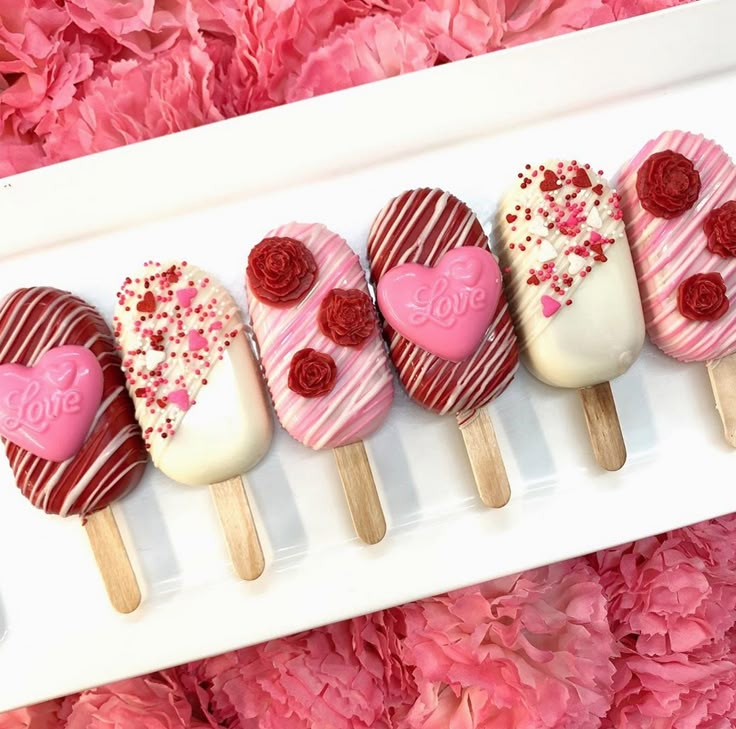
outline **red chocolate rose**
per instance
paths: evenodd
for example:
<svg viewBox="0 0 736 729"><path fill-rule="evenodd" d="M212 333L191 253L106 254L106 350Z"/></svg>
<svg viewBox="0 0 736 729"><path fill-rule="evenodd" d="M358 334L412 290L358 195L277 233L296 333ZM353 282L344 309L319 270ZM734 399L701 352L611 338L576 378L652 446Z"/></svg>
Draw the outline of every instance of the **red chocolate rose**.
<svg viewBox="0 0 736 729"><path fill-rule="evenodd" d="M323 334L339 345L355 347L360 345L368 339L376 330L374 309L372 300L366 293L357 289L344 290L340 289L334 289L327 294L321 303L318 315L318 324Z"/></svg>
<svg viewBox="0 0 736 729"><path fill-rule="evenodd" d="M736 257L736 201L729 201L722 206L710 212L704 223L704 231L707 237L707 247L710 252L723 257Z"/></svg>
<svg viewBox="0 0 736 729"><path fill-rule="evenodd" d="M251 291L262 302L278 307L290 307L301 301L313 285L317 277L318 268L312 253L300 242L291 238L274 237L265 239L253 248L249 256L246 274Z"/></svg>
<svg viewBox="0 0 736 729"><path fill-rule="evenodd" d="M687 319L699 321L710 321L717 320L725 314L729 307L726 285L720 273L710 273L693 275L681 283L678 290L678 307L681 314Z"/></svg>
<svg viewBox="0 0 736 729"><path fill-rule="evenodd" d="M677 152L666 150L652 155L644 162L637 174L636 188L642 207L656 217L668 219L678 217L694 205L700 195L701 183L699 172L688 158Z"/></svg>
<svg viewBox="0 0 736 729"><path fill-rule="evenodd" d="M310 347L294 353L290 366L288 378L288 386L293 392L308 398L323 396L330 392L334 388L337 372L336 364L331 356L316 351Z"/></svg>

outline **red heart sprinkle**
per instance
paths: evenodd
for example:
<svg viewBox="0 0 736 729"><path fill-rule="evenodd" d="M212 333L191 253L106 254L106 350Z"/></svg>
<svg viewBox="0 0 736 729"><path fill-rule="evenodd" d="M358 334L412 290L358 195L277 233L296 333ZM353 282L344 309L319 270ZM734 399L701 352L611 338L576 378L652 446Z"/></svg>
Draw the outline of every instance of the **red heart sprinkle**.
<svg viewBox="0 0 736 729"><path fill-rule="evenodd" d="M162 409L166 407L167 403L165 399L162 398L158 398L156 402L158 406Z"/></svg>
<svg viewBox="0 0 736 729"><path fill-rule="evenodd" d="M602 184L598 184L592 188L592 190L595 194L599 196L603 194L603 186Z"/></svg>
<svg viewBox="0 0 736 729"><path fill-rule="evenodd" d="M141 398L141 397L145 397L147 393L147 389L144 387L140 387L135 390L135 396Z"/></svg>
<svg viewBox="0 0 736 729"><path fill-rule="evenodd" d="M591 187L591 181L587 173L584 169L580 168L577 171L572 181L574 185L581 189Z"/></svg>
<svg viewBox="0 0 736 729"><path fill-rule="evenodd" d="M156 308L156 301L154 296L152 292L147 291L141 300L138 302L136 307L139 312L146 313L153 313Z"/></svg>
<svg viewBox="0 0 736 729"><path fill-rule="evenodd" d="M506 217L507 222L510 224L516 221L517 220L517 216L512 214L507 214Z"/></svg>
<svg viewBox="0 0 736 729"><path fill-rule="evenodd" d="M535 273L527 279L527 283L531 285L539 285L539 280Z"/></svg>
<svg viewBox="0 0 736 729"><path fill-rule="evenodd" d="M551 192L559 189L562 185L556 174L551 170L545 170L544 174L544 178L540 184L540 189L545 192Z"/></svg>
<svg viewBox="0 0 736 729"><path fill-rule="evenodd" d="M590 247L594 252L600 255L602 255L603 254L602 245L601 243L592 243Z"/></svg>

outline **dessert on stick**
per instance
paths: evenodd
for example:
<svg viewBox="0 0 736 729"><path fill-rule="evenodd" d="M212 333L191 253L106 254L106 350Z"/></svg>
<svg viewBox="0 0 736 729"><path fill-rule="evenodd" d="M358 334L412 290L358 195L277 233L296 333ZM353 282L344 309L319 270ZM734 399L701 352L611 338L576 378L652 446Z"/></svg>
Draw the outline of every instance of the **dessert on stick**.
<svg viewBox="0 0 736 729"><path fill-rule="evenodd" d="M120 369L120 363L110 329L95 308L70 293L45 286L15 290L0 303L0 433L19 489L33 505L52 515L81 516L113 607L124 614L134 611L140 603L141 594L110 505L139 483L148 457Z"/></svg>
<svg viewBox="0 0 736 729"><path fill-rule="evenodd" d="M368 238L368 254L372 279L376 283L379 307L384 319L384 334L394 366L408 395L422 406L440 414L455 413L465 444L481 499L487 506L502 507L510 499L509 483L490 418L484 406L503 392L512 380L518 365L516 340L503 291L499 267L488 247L488 238L472 209L444 190L424 188L405 192L390 201L375 219Z"/></svg>
<svg viewBox="0 0 736 729"><path fill-rule="evenodd" d="M394 398L393 384L384 347L378 331L377 316L358 257L342 238L321 224L289 223L270 232L249 254L246 275L246 287L253 328L266 378L279 420L290 435L311 449L333 449L357 535L368 544L378 543L386 533L385 520L363 443L386 419Z"/></svg>
<svg viewBox="0 0 736 729"><path fill-rule="evenodd" d="M666 131L646 144L619 172L619 186L649 337L665 354L684 362L706 362L716 402L723 424L726 440L736 448L736 310L732 305L736 292L736 166L719 145L699 134L681 131Z"/></svg>
<svg viewBox="0 0 736 729"><path fill-rule="evenodd" d="M154 465L173 480L186 485L210 485L235 571L243 580L257 579L266 565L241 474L255 466L271 446L272 425L258 367L247 340L239 310L229 293L207 273L187 262L167 263L148 262L136 276L126 278L118 294L114 318L114 330L135 412Z"/></svg>
<svg viewBox="0 0 736 729"><path fill-rule="evenodd" d="M604 469L617 471L626 461L626 451L609 382L628 370L639 355L646 334L635 274L625 230L619 195L607 184L602 172L575 161L552 160L538 166L526 165L505 195L497 214L498 252L506 277L509 302L519 338L521 357L530 371L540 380L555 387L576 388L580 392L595 458Z"/></svg>

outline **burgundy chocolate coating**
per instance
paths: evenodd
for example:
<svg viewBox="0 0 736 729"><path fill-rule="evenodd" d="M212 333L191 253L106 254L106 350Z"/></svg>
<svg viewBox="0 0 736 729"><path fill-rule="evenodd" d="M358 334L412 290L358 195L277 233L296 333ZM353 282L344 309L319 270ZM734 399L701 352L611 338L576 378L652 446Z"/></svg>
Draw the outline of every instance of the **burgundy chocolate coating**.
<svg viewBox="0 0 736 729"><path fill-rule="evenodd" d="M84 516L105 508L132 489L141 479L148 458L131 402L127 394L119 357L109 328L98 312L89 304L67 292L45 287L16 290L0 304L0 364L14 363L32 367L49 349L65 345L85 346L98 358L104 376L102 400L90 433L78 453L64 463L56 463L38 457L2 438L19 489L35 506L49 513L65 516L73 514Z"/></svg>
<svg viewBox="0 0 736 729"><path fill-rule="evenodd" d="M385 321L383 328L385 338L389 345L391 358L398 372L400 380L410 397L425 407L439 413L467 413L483 406L501 393L512 380L518 365L517 345L506 301L502 294L489 330L476 352L463 362L454 363L430 354L399 334ZM436 265L445 253L460 246L488 247L488 239L478 219L469 207L455 197L441 190L424 188L405 192L389 202L374 221L368 240L368 254L372 279L375 285L385 273L396 266L405 263Z"/></svg>

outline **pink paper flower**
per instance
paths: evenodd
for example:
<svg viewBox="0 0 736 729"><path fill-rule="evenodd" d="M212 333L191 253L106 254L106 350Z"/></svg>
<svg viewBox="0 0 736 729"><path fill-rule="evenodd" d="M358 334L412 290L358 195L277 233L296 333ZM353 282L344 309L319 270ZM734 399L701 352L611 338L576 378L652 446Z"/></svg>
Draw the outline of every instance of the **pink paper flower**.
<svg viewBox="0 0 736 729"><path fill-rule="evenodd" d="M164 729L197 729L205 725L192 718L192 708L186 700L180 687L163 674L154 674L146 677L123 681L82 693L75 702L71 703L64 725L65 729Z"/></svg>
<svg viewBox="0 0 736 729"><path fill-rule="evenodd" d="M688 652L714 641L720 640L736 621L736 516L732 515L599 553L591 561L598 570L609 601L611 626L615 634L621 641L632 635L639 655L663 655L675 652Z"/></svg>
<svg viewBox="0 0 736 729"><path fill-rule="evenodd" d="M604 0L606 4L610 7L616 19L624 19L671 7L687 4L693 0Z"/></svg>
<svg viewBox="0 0 736 729"><path fill-rule="evenodd" d="M5 131L0 132L0 178L37 168L42 166L47 162L41 145L32 134L20 136L12 132L8 121Z"/></svg>
<svg viewBox="0 0 736 729"><path fill-rule="evenodd" d="M155 54L171 48L180 37L187 35L196 36L198 30L195 15L188 0L127 0L123 2L111 2L107 0L68 0L66 4L70 15L76 25L87 32L101 30L140 57L146 59L152 58Z"/></svg>
<svg viewBox="0 0 736 729"><path fill-rule="evenodd" d="M364 18L337 30L320 48L307 57L300 71L290 84L286 95L287 101L298 100L429 67L435 63L436 55L427 41L416 31L398 26L392 16L378 15Z"/></svg>
<svg viewBox="0 0 736 729"><path fill-rule="evenodd" d="M61 722L59 715L61 700L49 701L26 708L0 714L0 729L55 729L60 726Z"/></svg>
<svg viewBox="0 0 736 729"><path fill-rule="evenodd" d="M590 727L605 714L610 705L615 647L606 618L605 599L594 571L581 561L564 563L499 580L404 607L407 624L406 654L421 694L409 716L408 726L413 729L503 727L523 729Z"/></svg>
<svg viewBox="0 0 736 729"><path fill-rule="evenodd" d="M84 85L84 94L63 111L45 139L44 148L51 161L59 161L194 127L224 118L213 103L213 62L203 49L183 40L170 50L160 54L152 61L116 61L101 69L100 74Z"/></svg>
<svg viewBox="0 0 736 729"><path fill-rule="evenodd" d="M0 124L9 123L16 134L23 135L43 123L47 116L67 106L72 100L79 84L92 74L95 49L87 42L74 34L67 11L55 3L38 0L0 0Z"/></svg>
<svg viewBox="0 0 736 729"><path fill-rule="evenodd" d="M612 709L603 724L604 729L727 729L736 723L736 670L734 637L731 633L719 641L689 653L680 653L654 657L644 656L628 651L616 661L616 673L614 679L615 695Z"/></svg>
<svg viewBox="0 0 736 729"><path fill-rule="evenodd" d="M186 666L175 672L202 716L215 727L257 726L261 729L309 729L316 727L334 729L389 729L394 726L393 720L404 713L415 695L412 682L398 655L399 639L395 631L402 618L396 610L352 621L348 621Z"/></svg>

